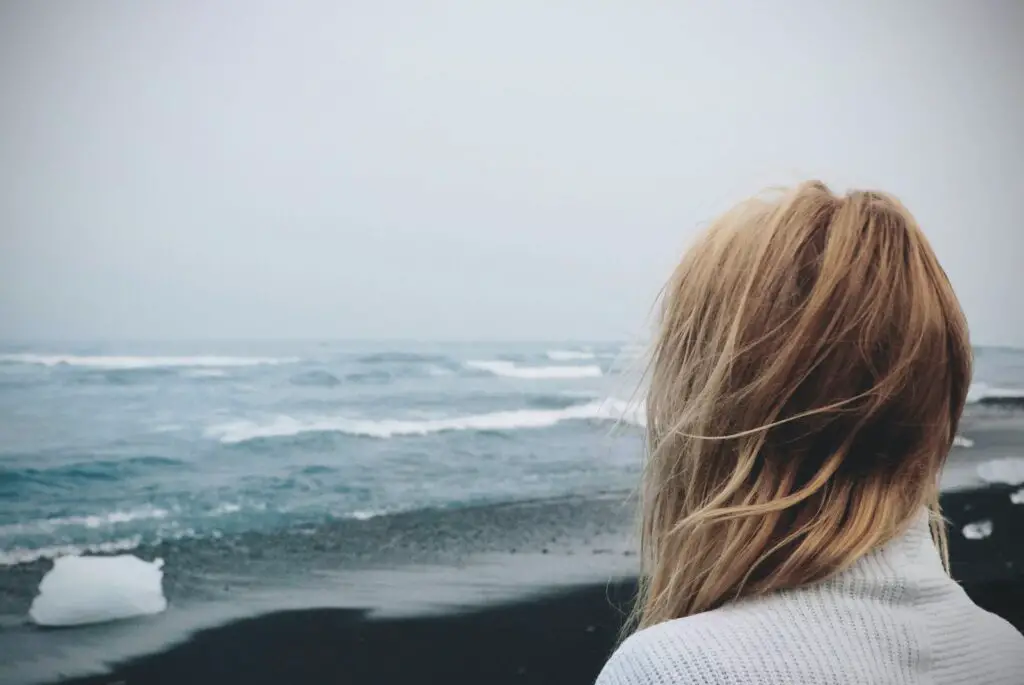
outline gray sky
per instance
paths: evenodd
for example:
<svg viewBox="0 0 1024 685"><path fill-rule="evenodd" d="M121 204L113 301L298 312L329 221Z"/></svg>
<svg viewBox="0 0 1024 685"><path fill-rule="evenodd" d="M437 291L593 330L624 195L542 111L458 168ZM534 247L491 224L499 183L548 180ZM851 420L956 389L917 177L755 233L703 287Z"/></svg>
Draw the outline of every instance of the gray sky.
<svg viewBox="0 0 1024 685"><path fill-rule="evenodd" d="M0 13L0 337L13 338L619 338L640 336L655 292L699 224L741 197L766 186L819 176L838 189L861 184L897 192L919 217L959 291L977 342L1024 345L1022 198L1024 194L1024 2L968 1L612 2L538 0L442 2L229 1L4 2Z"/></svg>

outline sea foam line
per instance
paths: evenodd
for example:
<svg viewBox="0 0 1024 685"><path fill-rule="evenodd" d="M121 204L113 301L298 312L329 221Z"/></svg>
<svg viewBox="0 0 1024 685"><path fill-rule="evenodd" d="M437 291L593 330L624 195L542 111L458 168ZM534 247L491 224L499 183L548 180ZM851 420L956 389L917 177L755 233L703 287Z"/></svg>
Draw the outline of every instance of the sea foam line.
<svg viewBox="0 0 1024 685"><path fill-rule="evenodd" d="M60 365L107 370L129 370L159 368L198 368L221 367L240 367L288 364L301 361L297 358L214 356L125 356L41 354L26 353L22 354L0 354L0 362L51 367Z"/></svg>
<svg viewBox="0 0 1024 685"><path fill-rule="evenodd" d="M185 372L184 376L191 378L219 378L226 377L227 373L224 369L214 368L198 368Z"/></svg>
<svg viewBox="0 0 1024 685"><path fill-rule="evenodd" d="M1008 457L991 460L977 465L977 473L980 479L987 483L996 484L1005 484L1013 486L1018 486L1024 484L1024 458L1014 457Z"/></svg>
<svg viewBox="0 0 1024 685"><path fill-rule="evenodd" d="M226 444L236 444L258 439L288 437L309 433L338 433L355 436L382 439L403 436L421 436L435 433L461 431L506 431L547 428L569 420L616 421L638 425L643 415L624 401L611 399L599 402L591 402L560 409L523 409L457 417L422 420L389 419L373 420L338 417L299 419L287 416L280 416L266 423L239 421L213 426L206 430L206 435Z"/></svg>
<svg viewBox="0 0 1024 685"><path fill-rule="evenodd" d="M465 363L466 367L477 370L485 371L497 376L522 379L573 379L601 377L603 373L600 367L596 365L562 366L520 366L511 361L493 360L474 360Z"/></svg>
<svg viewBox="0 0 1024 685"><path fill-rule="evenodd" d="M966 399L968 403L980 403L987 400L1019 402L1024 405L1024 389L1014 388L1005 388L993 387L983 382L977 382L970 385Z"/></svg>
<svg viewBox="0 0 1024 685"><path fill-rule="evenodd" d="M136 535L130 538L115 540L92 544L79 545L69 544L35 548L18 547L8 550L0 550L0 567L30 563L43 559L54 559L62 556L88 554L109 554L133 550L140 546L142 542L141 536Z"/></svg>
<svg viewBox="0 0 1024 685"><path fill-rule="evenodd" d="M144 508L139 510L117 511L101 514L61 517L57 517L19 523L0 525L0 536L6 536L29 533L50 532L62 527L82 527L92 529L143 520L165 519L169 514L168 510L157 508Z"/></svg>

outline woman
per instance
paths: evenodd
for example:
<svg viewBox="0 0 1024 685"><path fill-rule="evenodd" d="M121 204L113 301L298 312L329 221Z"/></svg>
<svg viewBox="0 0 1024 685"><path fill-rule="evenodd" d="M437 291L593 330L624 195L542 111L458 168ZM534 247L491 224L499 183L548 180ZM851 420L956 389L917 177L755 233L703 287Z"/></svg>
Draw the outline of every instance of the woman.
<svg viewBox="0 0 1024 685"><path fill-rule="evenodd" d="M1024 638L1007 622L975 606L948 574L945 534L939 509L939 475L956 433L971 377L971 351L965 319L949 282L915 220L896 199L877 192L852 192L840 198L813 181L774 198L749 200L719 219L686 254L665 290L650 372L647 402L648 464L641 493L644 578L634 617L638 631L621 645L599 676L598 685L853 684L1024 684Z"/></svg>

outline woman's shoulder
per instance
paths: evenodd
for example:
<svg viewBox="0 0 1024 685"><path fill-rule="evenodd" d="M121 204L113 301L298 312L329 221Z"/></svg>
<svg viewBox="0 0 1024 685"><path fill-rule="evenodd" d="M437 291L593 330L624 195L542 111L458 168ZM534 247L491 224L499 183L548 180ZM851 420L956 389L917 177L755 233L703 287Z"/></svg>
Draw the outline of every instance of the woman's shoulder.
<svg viewBox="0 0 1024 685"><path fill-rule="evenodd" d="M664 683L686 683L690 685L722 685L749 681L754 673L766 683L835 682L844 661L860 661L862 656L855 647L851 650L844 626L842 599L816 590L803 589L738 600L713 610L651 626L632 634L615 652L598 678L597 685L652 685ZM878 645L869 639L864 645L870 649Z"/></svg>
<svg viewBox="0 0 1024 685"><path fill-rule="evenodd" d="M848 588L833 591L826 587L780 592L770 596L741 600L711 611L654 625L634 633L616 650L597 679L597 685L659 685L678 682L688 685L721 685L751 681L755 674L760 682L784 685L800 682L863 682L850 674L868 675L868 682L920 682L917 664L930 663L930 671L939 674L977 673L977 683L1017 683L1024 664L1024 639L1010 623L973 605L960 588L948 580L955 593L930 593L927 605L851 595Z"/></svg>
<svg viewBox="0 0 1024 685"><path fill-rule="evenodd" d="M734 674L744 669L736 669L727 644L721 639L731 633L721 624L729 618L724 612L713 611L693 616L669 621L637 631L623 642L611 657L598 677L597 685L650 685L656 683L685 683L697 685L722 685L735 682Z"/></svg>

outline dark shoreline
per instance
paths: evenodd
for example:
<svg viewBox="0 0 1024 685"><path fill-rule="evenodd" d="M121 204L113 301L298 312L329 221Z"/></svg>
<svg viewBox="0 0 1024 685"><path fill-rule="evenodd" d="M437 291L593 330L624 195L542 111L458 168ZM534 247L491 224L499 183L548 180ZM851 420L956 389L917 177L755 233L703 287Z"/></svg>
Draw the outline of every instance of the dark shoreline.
<svg viewBox="0 0 1024 685"><path fill-rule="evenodd" d="M201 631L166 651L117 664L109 674L60 681L80 685L187 683L191 685L236 682L258 685L264 683L442 683L446 685L524 683L591 684L613 648L636 587L634 579L578 586L520 600L439 615L390 618L373 617L361 609L313 609L271 612ZM1002 486L944 494L943 503L950 526L950 544L954 575L977 604L1009 620L1019 630L1024 631L1024 521L1024 505L1014 504L1009 497L1017 488ZM990 537L971 541L962 535L963 525L985 519L994 523Z"/></svg>

